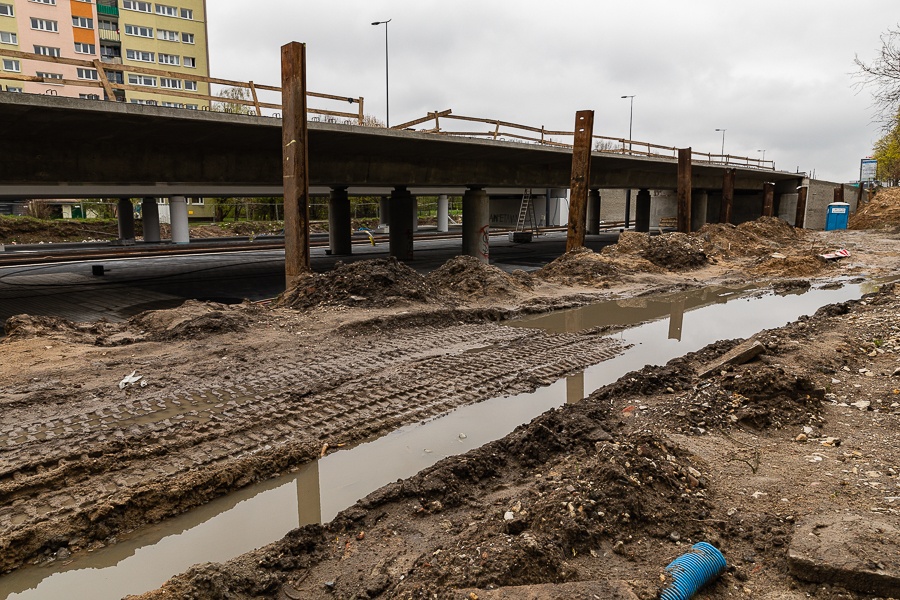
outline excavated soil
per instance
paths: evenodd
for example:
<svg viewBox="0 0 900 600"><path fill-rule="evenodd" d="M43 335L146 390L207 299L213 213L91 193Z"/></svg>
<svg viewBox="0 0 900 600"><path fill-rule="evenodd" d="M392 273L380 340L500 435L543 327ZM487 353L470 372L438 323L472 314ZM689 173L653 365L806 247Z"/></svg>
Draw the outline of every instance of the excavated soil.
<svg viewBox="0 0 900 600"><path fill-rule="evenodd" d="M862 206L857 212L850 216L848 227L855 230L876 229L891 229L896 231L900 226L900 188L883 188L873 198Z"/></svg>
<svg viewBox="0 0 900 600"><path fill-rule="evenodd" d="M621 246L599 254L584 250L569 253L531 276L503 274L459 258L425 278L395 261L365 261L303 279L270 307L192 302L176 309L143 313L124 323L78 323L23 315L9 320L0 347L0 571L78 557L232 491L301 467L319 455L482 400L532 390L616 356L623 346L600 328L561 334L502 326L496 319L610 298L632 298L666 290L760 279L752 270L776 254L801 263L828 249L847 248L851 258L828 262L815 277L849 278L897 275L898 238L888 231L796 232L777 219L683 236L624 235ZM667 364L630 373L581 402L548 412L504 438L374 492L327 525L295 529L279 542L224 563L197 566L145 598L471 598L520 585L535 598L557 598L565 583L614 581L644 600L656 597L662 568L694 542L705 540L722 548L731 566L723 578L701 597L775 600L873 598L835 585L805 584L788 574L786 543L798 516L843 510L900 519L900 422L898 295L889 285L879 294L833 307L779 329L755 335L765 351L751 362L699 373L739 341L723 341ZM761 277L788 294L811 283L800 267Z"/></svg>

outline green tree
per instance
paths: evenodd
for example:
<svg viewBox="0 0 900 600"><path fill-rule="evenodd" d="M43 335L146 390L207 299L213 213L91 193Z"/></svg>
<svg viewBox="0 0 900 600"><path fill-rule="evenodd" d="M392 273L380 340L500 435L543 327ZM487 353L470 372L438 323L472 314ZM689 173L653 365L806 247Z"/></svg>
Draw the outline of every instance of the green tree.
<svg viewBox="0 0 900 600"><path fill-rule="evenodd" d="M897 185L900 180L900 123L898 123L885 135L876 142L873 153L873 158L878 159L877 178L884 182L888 182L892 185Z"/></svg>

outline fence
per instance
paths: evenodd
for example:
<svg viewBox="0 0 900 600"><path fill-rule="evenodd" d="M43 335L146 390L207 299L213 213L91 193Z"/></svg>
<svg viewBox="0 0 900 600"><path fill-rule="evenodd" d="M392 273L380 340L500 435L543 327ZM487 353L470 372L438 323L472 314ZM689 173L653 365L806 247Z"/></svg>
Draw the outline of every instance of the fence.
<svg viewBox="0 0 900 600"><path fill-rule="evenodd" d="M281 93L281 87L258 84L252 81L245 82L131 65L111 64L99 59L88 60L40 55L0 48L0 57L65 65L97 70L98 79L75 79L49 78L6 72L0 73L0 79L43 83L53 85L69 85L103 89L108 100L115 101L115 90L142 92L157 92L169 96L252 107L256 115L263 115L263 110L280 111L283 107L278 103L261 101L259 92ZM111 81L106 70L118 71L170 78L246 90L250 99L215 96L181 89L155 88ZM308 97L322 100L339 101L358 105L358 110L354 113L321 108L308 108L308 113L353 121L361 125L364 121L364 99L312 92L307 92Z"/></svg>

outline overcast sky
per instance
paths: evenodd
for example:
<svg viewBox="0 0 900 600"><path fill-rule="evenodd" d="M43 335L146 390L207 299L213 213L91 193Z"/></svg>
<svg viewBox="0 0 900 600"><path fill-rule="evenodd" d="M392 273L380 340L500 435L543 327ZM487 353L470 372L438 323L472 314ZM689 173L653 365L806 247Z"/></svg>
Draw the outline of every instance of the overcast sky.
<svg viewBox="0 0 900 600"><path fill-rule="evenodd" d="M720 0L456 0L448 3L425 0L227 0L207 0L212 76L280 85L280 45L292 41L307 43L308 88L313 91L365 98L366 112L385 120L385 27L370 23L389 19L390 115L392 125L422 116L428 111L450 109L456 114L497 119L552 129L573 130L576 110L595 110L594 134L627 137L630 101L620 96L634 94L633 139L717 154L723 142L718 128L725 128L725 153L770 158L782 170L815 172L816 178L847 182L858 178L859 160L869 154L880 130L873 122L870 93L853 89L854 55L869 61L880 47L880 33L900 22L900 4L895 0L760 0L739 3Z"/></svg>

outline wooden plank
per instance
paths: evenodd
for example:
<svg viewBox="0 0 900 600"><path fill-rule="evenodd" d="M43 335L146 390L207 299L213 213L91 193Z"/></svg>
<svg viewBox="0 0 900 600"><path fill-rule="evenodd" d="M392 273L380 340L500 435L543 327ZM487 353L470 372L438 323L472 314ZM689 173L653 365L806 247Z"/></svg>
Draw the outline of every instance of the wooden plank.
<svg viewBox="0 0 900 600"><path fill-rule="evenodd" d="M107 76L103 67L103 63L99 59L95 59L93 62L98 73L100 81L107 96L107 100L110 101L115 102L116 98Z"/></svg>
<svg viewBox="0 0 900 600"><path fill-rule="evenodd" d="M774 216L774 183L766 182L763 188L763 205L762 216Z"/></svg>
<svg viewBox="0 0 900 600"><path fill-rule="evenodd" d="M256 88L252 80L248 82L252 97L257 116L262 116L261 109L257 93Z"/></svg>
<svg viewBox="0 0 900 600"><path fill-rule="evenodd" d="M284 110L282 124L284 204L285 216L285 267L286 285L289 289L299 278L310 270L309 229L309 180L306 75L306 44L292 42L281 47L283 103Z"/></svg>
<svg viewBox="0 0 900 600"><path fill-rule="evenodd" d="M801 185L798 191L798 198L795 216L795 227L800 228L805 228L805 218L809 187L806 185Z"/></svg>
<svg viewBox="0 0 900 600"><path fill-rule="evenodd" d="M689 233L691 228L692 190L692 172L691 167L692 151L689 147L687 148L678 149L677 195L677 214L678 224L677 231L684 233Z"/></svg>
<svg viewBox="0 0 900 600"><path fill-rule="evenodd" d="M441 111L428 113L427 116L416 119L397 125L391 127L391 129L403 129L426 122L432 120L437 120L438 117L450 115L452 112L451 108Z"/></svg>
<svg viewBox="0 0 900 600"><path fill-rule="evenodd" d="M735 181L736 177L736 169L731 168L725 170L723 181L722 198L720 209L719 223L727 224L731 223L733 205Z"/></svg>
<svg viewBox="0 0 900 600"><path fill-rule="evenodd" d="M586 226L587 199L589 194L592 140L594 112L590 110L576 112L574 145L573 152L570 200L566 248L567 252L584 245Z"/></svg>

